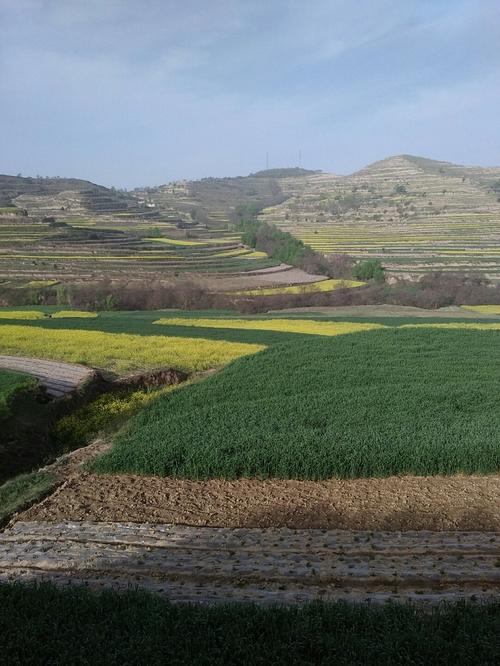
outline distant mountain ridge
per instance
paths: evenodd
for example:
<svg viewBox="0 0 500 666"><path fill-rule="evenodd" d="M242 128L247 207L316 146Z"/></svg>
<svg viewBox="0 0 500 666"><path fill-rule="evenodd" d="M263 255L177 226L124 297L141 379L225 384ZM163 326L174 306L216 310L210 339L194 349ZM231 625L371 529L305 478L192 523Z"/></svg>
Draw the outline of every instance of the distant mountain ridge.
<svg viewBox="0 0 500 666"><path fill-rule="evenodd" d="M456 179L451 186L455 189L460 188L460 183L468 183L467 190L471 184L489 197L500 194L500 167L467 166L406 154L402 154L376 161L349 175L340 175L296 167L275 168L258 171L245 176L216 178L211 177L190 181L178 181L155 187L138 188L131 192L124 192L102 186L89 181L73 178L36 178L0 175L0 207L13 205L27 210L31 214L55 214L59 212L79 214L129 210L156 211L165 213L172 218L195 220L213 226L227 225L231 220L234 209L241 204L254 204L260 208L285 205L288 200L295 207L302 196L308 197L308 208L324 213L324 200L331 196L343 199L347 203L346 191L355 189L358 194L352 198L360 199L359 192L375 186L385 191L385 184L392 183L383 196L387 196L398 185L422 190L422 184L431 191L438 187L446 189L445 181L450 185L449 179ZM474 208L476 197L468 197ZM317 202L317 192L323 193Z"/></svg>

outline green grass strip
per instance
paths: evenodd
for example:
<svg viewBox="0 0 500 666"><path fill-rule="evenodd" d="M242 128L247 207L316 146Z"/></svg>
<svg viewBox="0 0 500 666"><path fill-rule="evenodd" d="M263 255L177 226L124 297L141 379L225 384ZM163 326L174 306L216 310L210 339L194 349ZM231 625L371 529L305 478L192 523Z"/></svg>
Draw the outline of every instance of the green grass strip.
<svg viewBox="0 0 500 666"><path fill-rule="evenodd" d="M46 472L34 472L20 475L0 485L0 525L5 522L12 514L30 505L45 496L54 486L56 481L53 474Z"/></svg>
<svg viewBox="0 0 500 666"><path fill-rule="evenodd" d="M104 591L97 594L80 587L59 590L48 584L25 586L17 584L0 584L0 640L3 662L7 664L96 665L211 665L349 665L360 664L369 665L422 664L465 666L496 664L500 655L500 603L485 605L460 603L443 605L428 611L409 605L363 606L344 603L316 603L293 607L260 607L246 604L216 605L172 604L163 598L136 591L121 593Z"/></svg>
<svg viewBox="0 0 500 666"><path fill-rule="evenodd" d="M0 370L0 419L7 417L10 413L9 404L13 397L20 391L36 387L38 381L26 374Z"/></svg>

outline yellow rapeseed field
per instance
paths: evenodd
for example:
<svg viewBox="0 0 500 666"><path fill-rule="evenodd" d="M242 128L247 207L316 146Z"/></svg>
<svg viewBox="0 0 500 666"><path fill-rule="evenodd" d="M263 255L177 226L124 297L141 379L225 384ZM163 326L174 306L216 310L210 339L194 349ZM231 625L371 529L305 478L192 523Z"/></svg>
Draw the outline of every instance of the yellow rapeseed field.
<svg viewBox="0 0 500 666"><path fill-rule="evenodd" d="M201 246L206 245L206 242L194 241L185 240L181 239L172 239L164 237L162 238L146 238L145 240L152 242L157 242L169 245L184 246Z"/></svg>
<svg viewBox="0 0 500 666"><path fill-rule="evenodd" d="M93 312L76 310L65 310L56 312L51 315L52 318L96 318L98 313Z"/></svg>
<svg viewBox="0 0 500 666"><path fill-rule="evenodd" d="M210 256L214 257L231 257L247 255L251 253L251 251L245 248L238 248L234 249L217 252Z"/></svg>
<svg viewBox="0 0 500 666"><path fill-rule="evenodd" d="M247 259L263 258L268 256L266 252L260 251L254 250L256 251L249 252L248 254L244 255L244 258Z"/></svg>
<svg viewBox="0 0 500 666"><path fill-rule="evenodd" d="M277 319L255 320L239 319L179 318L161 318L153 323L157 324L179 326L225 329L236 329L259 330L316 335L331 336L376 329L385 327L380 324L372 323L335 322L294 319Z"/></svg>
<svg viewBox="0 0 500 666"><path fill-rule="evenodd" d="M0 312L0 318L5 319L14 319L35 320L44 319L45 315L42 311L16 311L12 310L8 311L2 310Z"/></svg>
<svg viewBox="0 0 500 666"><path fill-rule="evenodd" d="M430 328L453 329L489 330L500 330L500 323L458 322L452 322L448 323L436 323L414 324L407 324L400 327L402 328Z"/></svg>
<svg viewBox="0 0 500 666"><path fill-rule="evenodd" d="M500 315L500 305L477 305L473 306L465 305L466 306L461 306L463 309L477 312L487 314L496 314Z"/></svg>
<svg viewBox="0 0 500 666"><path fill-rule="evenodd" d="M297 294L306 293L332 291L337 289L359 287L367 283L360 281L336 279L327 279L327 280L297 285L258 289L234 292L239 295L247 295L251 296L256 295Z"/></svg>
<svg viewBox="0 0 500 666"><path fill-rule="evenodd" d="M0 344L0 354L30 356L79 363L93 367L98 367L120 372L165 367L177 368L188 372L204 370L226 364L238 357L255 353L264 349L264 345L240 343L194 338L184 338L161 336L145 336L129 334L63 329L47 329L34 326L6 325L1 327Z"/></svg>

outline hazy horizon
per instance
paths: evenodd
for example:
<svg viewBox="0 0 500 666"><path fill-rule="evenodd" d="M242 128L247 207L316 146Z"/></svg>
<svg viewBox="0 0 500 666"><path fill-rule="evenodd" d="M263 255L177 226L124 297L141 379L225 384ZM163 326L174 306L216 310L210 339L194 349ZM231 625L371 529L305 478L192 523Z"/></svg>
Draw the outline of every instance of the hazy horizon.
<svg viewBox="0 0 500 666"><path fill-rule="evenodd" d="M110 0L104 3L97 0L0 0L0 19L5 29L0 47L0 81L5 92L0 111L4 131L0 154L0 173L83 178L104 185L129 188L211 176L238 176L265 169L267 152L270 168L300 165L305 168L345 175L392 154L410 154L457 163L496 166L500 163L498 115L500 108L500 5L492 0L409 0L404 4L389 0L318 0L305 6L297 1L249 2L222 0L213 3Z"/></svg>

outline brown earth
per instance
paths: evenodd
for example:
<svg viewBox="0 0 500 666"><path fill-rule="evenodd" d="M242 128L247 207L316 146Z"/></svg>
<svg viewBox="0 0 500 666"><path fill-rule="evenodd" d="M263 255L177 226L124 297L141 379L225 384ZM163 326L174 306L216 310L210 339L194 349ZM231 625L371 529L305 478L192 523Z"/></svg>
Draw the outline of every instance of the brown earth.
<svg viewBox="0 0 500 666"><path fill-rule="evenodd" d="M234 481L217 480L197 481L153 477L76 474L73 472L54 494L15 518L24 521L96 521L173 524L237 528L265 527L318 528L360 530L500 530L500 476L398 477L347 480L307 481L242 479Z"/></svg>

